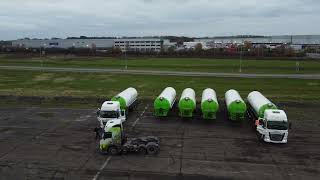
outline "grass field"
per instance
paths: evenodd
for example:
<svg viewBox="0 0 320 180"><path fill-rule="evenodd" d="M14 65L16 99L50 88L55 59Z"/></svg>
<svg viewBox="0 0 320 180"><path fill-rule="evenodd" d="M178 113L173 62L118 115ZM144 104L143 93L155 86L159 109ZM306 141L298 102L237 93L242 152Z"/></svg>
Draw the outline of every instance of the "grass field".
<svg viewBox="0 0 320 180"><path fill-rule="evenodd" d="M207 87L214 88L217 92L219 99L223 98L226 91L233 88L239 91L244 99L250 91L256 90L260 91L275 102L281 101L286 102L290 101L299 102L311 101L314 102L320 102L320 80L302 80L280 79L258 79L216 78L186 77L162 76L144 76L116 75L93 73L49 73L22 71L14 71L4 70L0 72L0 95L29 96L36 96L53 97L62 96L88 98L109 98L115 95L124 89L131 86L137 88L140 98L151 100L158 96L165 87L169 86L176 87L178 98L184 88L190 87L195 89L198 99L200 99L202 91Z"/></svg>
<svg viewBox="0 0 320 180"><path fill-rule="evenodd" d="M128 69L162 70L185 71L214 72L239 73L239 59L219 59L181 58L136 58L127 60ZM107 68L124 69L126 62L124 59L118 58L96 58L84 59L78 58L74 59L52 58L45 58L15 59L3 57L0 57L0 65L15 65L34 66L57 67L68 67L91 68ZM296 61L292 60L242 60L242 73L255 73L278 74L291 74L295 73L308 74L315 74L320 73L320 61L300 61L300 71L296 73Z"/></svg>

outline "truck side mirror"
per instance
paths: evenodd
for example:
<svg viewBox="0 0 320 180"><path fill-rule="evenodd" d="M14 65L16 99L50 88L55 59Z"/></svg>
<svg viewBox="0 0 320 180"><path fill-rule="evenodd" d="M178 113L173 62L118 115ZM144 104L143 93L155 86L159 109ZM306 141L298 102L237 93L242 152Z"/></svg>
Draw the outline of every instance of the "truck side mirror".
<svg viewBox="0 0 320 180"><path fill-rule="evenodd" d="M96 127L94 130L95 134L96 132L96 138L95 136L96 139L100 138L101 140L102 136L101 138L103 129L101 128Z"/></svg>
<svg viewBox="0 0 320 180"><path fill-rule="evenodd" d="M264 121L260 119L259 121L259 125L262 125L260 126L265 127L265 125Z"/></svg>
<svg viewBox="0 0 320 180"><path fill-rule="evenodd" d="M99 116L100 112L100 108L98 108L96 112L97 116Z"/></svg>
<svg viewBox="0 0 320 180"><path fill-rule="evenodd" d="M112 133L110 132L105 132L104 135L104 139L112 138Z"/></svg>

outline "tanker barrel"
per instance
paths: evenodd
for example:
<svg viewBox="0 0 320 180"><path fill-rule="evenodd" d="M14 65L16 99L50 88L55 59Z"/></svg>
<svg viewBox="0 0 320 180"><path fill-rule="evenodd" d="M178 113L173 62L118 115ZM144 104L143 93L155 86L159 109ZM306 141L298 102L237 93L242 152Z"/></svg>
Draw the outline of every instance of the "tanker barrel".
<svg viewBox="0 0 320 180"><path fill-rule="evenodd" d="M195 91L193 89L189 88L188 88L184 90L181 96L180 100L185 99L189 99L193 101L194 102L196 102L195 97Z"/></svg>
<svg viewBox="0 0 320 180"><path fill-rule="evenodd" d="M176 93L175 89L171 87L166 87L162 92L156 99L154 102L154 108L156 117L157 116L167 116L167 115L169 111L173 106L175 102L176 98Z"/></svg>
<svg viewBox="0 0 320 180"><path fill-rule="evenodd" d="M174 104L176 97L176 91L175 89L171 87L167 87L167 89L166 87L160 95L159 94L159 99L162 100L168 100L170 104L170 107L171 109Z"/></svg>
<svg viewBox="0 0 320 180"><path fill-rule="evenodd" d="M136 89L131 87L123 91L116 96L112 98L112 101L119 101L120 103L121 109L125 109L131 106L137 99L138 93Z"/></svg>
<svg viewBox="0 0 320 180"><path fill-rule="evenodd" d="M219 104L217 98L216 92L212 89L208 88L204 90L202 94L201 106L202 114L204 119L216 119L216 114L219 108Z"/></svg>
<svg viewBox="0 0 320 180"><path fill-rule="evenodd" d="M231 89L225 93L225 100L226 102L229 119L234 121L239 120L243 120L245 119L245 115L247 108L246 104L237 91L233 89Z"/></svg>
<svg viewBox="0 0 320 180"><path fill-rule="evenodd" d="M180 116L183 117L192 117L194 112L196 108L196 104L195 91L193 90L194 89L188 88L184 90L181 96L179 103Z"/></svg>
<svg viewBox="0 0 320 180"><path fill-rule="evenodd" d="M257 91L252 91L248 96L248 98L247 98L250 105L255 113L257 117L263 118L264 116L264 111L267 109L277 109L277 106L274 104L259 92Z"/></svg>
<svg viewBox="0 0 320 180"><path fill-rule="evenodd" d="M208 88L204 90L202 94L202 101L201 101L202 103L206 101L213 101L217 103L218 103L216 92L212 89Z"/></svg>
<svg viewBox="0 0 320 180"><path fill-rule="evenodd" d="M243 100L238 92L239 91L237 91L233 89L230 90L229 90L225 93L225 97L226 105L228 106L233 102L241 103L242 101L244 104L244 100Z"/></svg>

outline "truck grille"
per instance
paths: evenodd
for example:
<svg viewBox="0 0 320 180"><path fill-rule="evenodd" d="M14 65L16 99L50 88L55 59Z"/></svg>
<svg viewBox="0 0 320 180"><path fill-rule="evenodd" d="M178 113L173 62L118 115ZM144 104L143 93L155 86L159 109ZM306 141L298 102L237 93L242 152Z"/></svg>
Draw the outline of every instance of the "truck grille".
<svg viewBox="0 0 320 180"><path fill-rule="evenodd" d="M285 134L273 134L269 133L270 139L270 140L275 141L282 141L284 137Z"/></svg>

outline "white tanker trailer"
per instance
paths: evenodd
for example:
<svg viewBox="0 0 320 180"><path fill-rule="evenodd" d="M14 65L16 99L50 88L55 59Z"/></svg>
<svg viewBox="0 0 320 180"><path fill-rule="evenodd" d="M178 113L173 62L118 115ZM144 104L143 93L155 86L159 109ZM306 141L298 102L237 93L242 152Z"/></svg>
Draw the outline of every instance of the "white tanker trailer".
<svg viewBox="0 0 320 180"><path fill-rule="evenodd" d="M259 92L257 91L252 91L248 96L249 107L248 110L248 116L253 122L253 124L258 134L258 138L263 141L273 143L287 143L289 125L286 113L282 110L279 110L275 104L274 104Z"/></svg>
<svg viewBox="0 0 320 180"><path fill-rule="evenodd" d="M120 119L122 123L123 122L126 121L126 116L129 110L133 108L133 107L136 102L138 94L137 90L134 88L128 88L122 92L112 98L111 101L107 101L102 104L101 109L98 109L97 114L98 121L100 122L101 128L104 128L104 126L107 122L111 120Z"/></svg>

